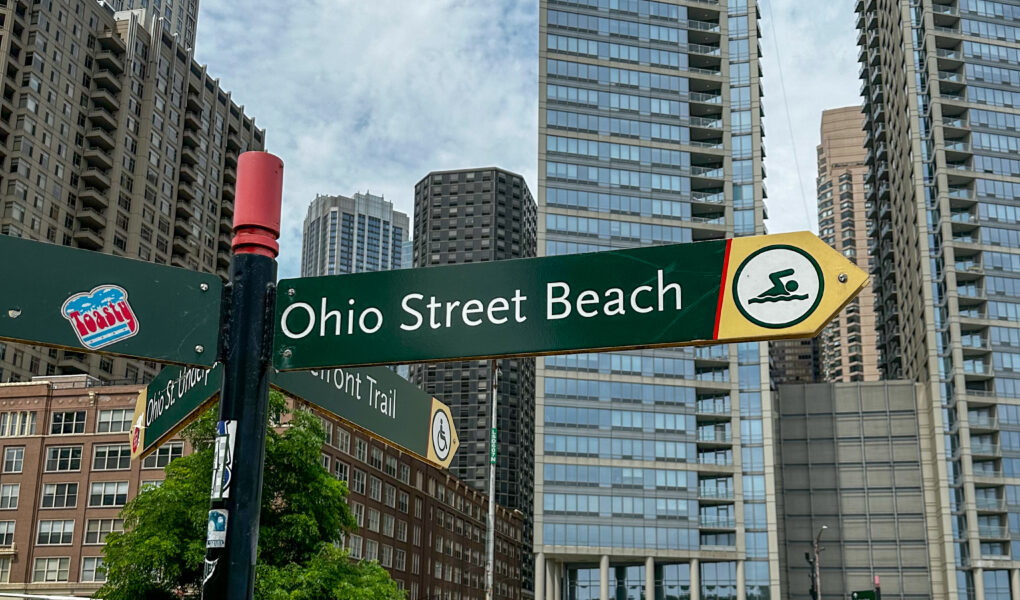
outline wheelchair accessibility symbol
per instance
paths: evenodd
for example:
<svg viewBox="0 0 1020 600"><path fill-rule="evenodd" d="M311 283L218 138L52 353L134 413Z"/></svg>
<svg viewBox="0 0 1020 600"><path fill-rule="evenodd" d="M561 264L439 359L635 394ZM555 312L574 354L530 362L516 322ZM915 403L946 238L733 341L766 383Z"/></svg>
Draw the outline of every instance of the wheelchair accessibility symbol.
<svg viewBox="0 0 1020 600"><path fill-rule="evenodd" d="M431 428L431 441L433 452L439 461L445 461L450 455L453 441L452 434L452 429L448 415L442 410L435 410L433 414Z"/></svg>

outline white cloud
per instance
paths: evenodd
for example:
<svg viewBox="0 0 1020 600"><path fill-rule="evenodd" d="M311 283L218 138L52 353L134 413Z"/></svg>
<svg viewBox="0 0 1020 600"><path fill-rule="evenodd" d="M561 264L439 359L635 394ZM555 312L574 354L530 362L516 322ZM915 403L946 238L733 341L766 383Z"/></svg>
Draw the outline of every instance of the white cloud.
<svg viewBox="0 0 1020 600"><path fill-rule="evenodd" d="M771 233L808 229L817 231L817 204L814 179L817 175L816 148L819 142L821 113L826 109L860 104L855 23L856 19L852 0L838 0L806 3L802 0L767 0L761 3L762 57L765 122L765 139L769 219L768 226ZM786 92L785 98L780 79L780 68Z"/></svg>
<svg viewBox="0 0 1020 600"><path fill-rule="evenodd" d="M285 161L284 230L281 241L281 276L295 276L299 269L301 226L307 206L317 193L344 194L369 190L380 193L405 212L413 211L413 185L429 171L482 166L499 166L523 174L534 194L537 190L537 75L538 5L534 0L431 0L402 1L304 0L282 3L277 0L201 0L197 56L267 132L267 148ZM770 229L780 231L814 227L814 201L815 152L821 109L859 103L853 9L850 0L805 3L798 0L768 0L773 6L794 136L789 136L768 6L762 5L763 52ZM806 216L794 168L794 143L810 214Z"/></svg>

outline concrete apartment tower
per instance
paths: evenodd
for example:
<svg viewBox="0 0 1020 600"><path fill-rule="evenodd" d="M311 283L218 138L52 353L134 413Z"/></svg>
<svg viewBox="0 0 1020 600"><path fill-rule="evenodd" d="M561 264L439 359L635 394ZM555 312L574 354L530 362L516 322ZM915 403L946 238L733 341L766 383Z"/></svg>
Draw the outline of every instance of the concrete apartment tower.
<svg viewBox="0 0 1020 600"><path fill-rule="evenodd" d="M1020 598L1020 499L1016 477L1020 475L1020 354L1015 350L1020 343L1020 163L1017 159L1020 88L1016 4L941 0L861 0L856 4L867 156L874 286L878 310L880 366L884 378L906 378L923 384L931 398L931 418L945 438L935 449L939 458L939 519L932 521L929 551L941 567L932 571L933 584L951 600Z"/></svg>
<svg viewBox="0 0 1020 600"><path fill-rule="evenodd" d="M367 272L404 268L409 231L409 217L404 213L394 210L392 204L381 197L370 194L355 193L352 197L318 195L309 206L303 228L301 277Z"/></svg>
<svg viewBox="0 0 1020 600"><path fill-rule="evenodd" d="M779 577L772 439L773 405L769 389L767 344L749 343L698 348L572 355L537 358L535 507L536 599L588 598L779 598ZM758 6L754 0L622 2L540 1L538 250L546 256L763 234L764 198L762 162Z"/></svg>
<svg viewBox="0 0 1020 600"><path fill-rule="evenodd" d="M414 230L414 268L534 257L536 253L536 205L522 176L498 168L483 168L429 173L415 185ZM496 502L501 506L522 511L525 524L521 576L524 589L531 590L533 583L532 559L531 555L534 469L534 434L535 358L500 359L497 418ZM454 476L486 494L489 488L489 440L492 376L490 361L476 360L431 364L411 364L408 379L449 406L462 443L449 468Z"/></svg>
<svg viewBox="0 0 1020 600"><path fill-rule="evenodd" d="M818 175L817 179L819 235L828 244L865 270L870 270L873 259L869 253L866 191L868 170L864 145L863 118L860 105L823 111L821 123L821 142L817 148ZM821 377L830 382L878 381L879 375L874 292L867 287L840 312L819 337Z"/></svg>
<svg viewBox="0 0 1020 600"><path fill-rule="evenodd" d="M4 21L0 50L8 59L2 77L3 99L0 108L0 233L225 275L229 265L237 160L240 152L263 149L265 135L181 42L153 22L143 22L132 12L113 13L108 7L90 0L33 4L19 0L0 6ZM107 381L146 381L157 372L154 363L75 352L0 343L0 382L25 380L34 375L86 373ZM55 52L63 56L58 64L51 58Z"/></svg>

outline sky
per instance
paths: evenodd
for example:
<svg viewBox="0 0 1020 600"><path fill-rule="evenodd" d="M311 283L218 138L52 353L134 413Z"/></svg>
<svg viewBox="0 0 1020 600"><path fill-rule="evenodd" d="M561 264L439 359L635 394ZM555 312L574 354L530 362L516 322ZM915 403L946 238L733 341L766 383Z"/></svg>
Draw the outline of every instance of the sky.
<svg viewBox="0 0 1020 600"><path fill-rule="evenodd" d="M538 0L297 0L283 4L277 0L200 0L196 57L267 134L265 149L281 157L285 165L280 277L297 277L300 268L301 228L307 207L317 194L346 195L364 191L383 196L399 210L412 214L414 185L430 171L495 166L522 174L534 194L537 190ZM860 103L852 0L805 3L801 0L762 0L761 21L769 230L774 232L816 229L814 202L815 155L821 110Z"/></svg>

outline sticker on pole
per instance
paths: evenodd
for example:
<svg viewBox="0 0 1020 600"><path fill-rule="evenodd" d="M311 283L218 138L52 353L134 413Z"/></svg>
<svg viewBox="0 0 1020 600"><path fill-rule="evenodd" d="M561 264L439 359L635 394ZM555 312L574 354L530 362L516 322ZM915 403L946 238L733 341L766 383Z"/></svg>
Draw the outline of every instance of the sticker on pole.
<svg viewBox="0 0 1020 600"><path fill-rule="evenodd" d="M446 405L433 398L429 430L429 441L427 450L428 454L426 458L444 467L448 467L454 454L459 446L459 442L453 425L451 412Z"/></svg>
<svg viewBox="0 0 1020 600"><path fill-rule="evenodd" d="M221 509L211 509L209 512L207 532L207 537L206 548L224 548L226 544L226 536L228 516L228 511Z"/></svg>
<svg viewBox="0 0 1020 600"><path fill-rule="evenodd" d="M733 295L740 313L753 323L762 327L779 329L796 325L811 315L818 306L824 291L824 276L817 262L805 251L790 245L772 245L754 252L739 265L733 283Z"/></svg>
<svg viewBox="0 0 1020 600"><path fill-rule="evenodd" d="M237 424L236 420L218 421L214 449L214 459L212 480L211 499L216 500L221 500L229 497L232 480L233 460Z"/></svg>

